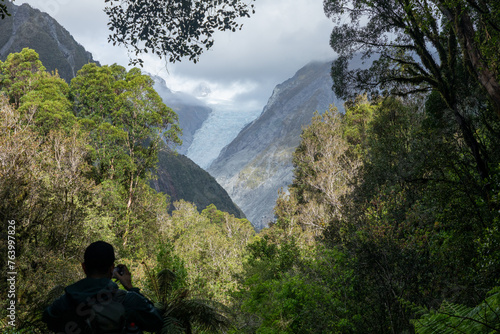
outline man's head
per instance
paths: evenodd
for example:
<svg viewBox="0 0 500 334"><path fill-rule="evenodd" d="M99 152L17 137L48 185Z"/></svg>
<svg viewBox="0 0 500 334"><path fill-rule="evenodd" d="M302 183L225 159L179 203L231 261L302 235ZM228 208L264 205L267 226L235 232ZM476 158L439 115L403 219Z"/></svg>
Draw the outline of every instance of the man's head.
<svg viewBox="0 0 500 334"><path fill-rule="evenodd" d="M84 262L82 265L84 271L87 277L111 277L113 271L115 258L113 246L103 241L97 241L90 244L87 248L84 255Z"/></svg>

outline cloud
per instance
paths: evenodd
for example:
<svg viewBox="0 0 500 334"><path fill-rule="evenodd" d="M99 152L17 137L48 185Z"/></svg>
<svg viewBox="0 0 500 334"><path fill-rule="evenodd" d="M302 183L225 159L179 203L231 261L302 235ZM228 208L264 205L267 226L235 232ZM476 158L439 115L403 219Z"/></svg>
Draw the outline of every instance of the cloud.
<svg viewBox="0 0 500 334"><path fill-rule="evenodd" d="M171 90L192 93L202 86L209 88L210 92L206 97L209 103L234 103L235 107L256 108L262 109L272 92L274 86L292 76L300 68L312 60L320 60L333 59L334 54L329 45L329 36L334 24L324 15L322 0L256 0L256 14L249 18L242 19L243 30L235 32L216 33L214 48L201 55L199 63L195 64L185 60L180 63L170 64L151 55L145 55L145 70L164 78ZM72 0L17 0L16 4L27 2L57 19L102 65L116 63L126 66L128 62L127 50L107 43L108 30L107 25L107 18L103 10L105 4L103 0L76 1Z"/></svg>

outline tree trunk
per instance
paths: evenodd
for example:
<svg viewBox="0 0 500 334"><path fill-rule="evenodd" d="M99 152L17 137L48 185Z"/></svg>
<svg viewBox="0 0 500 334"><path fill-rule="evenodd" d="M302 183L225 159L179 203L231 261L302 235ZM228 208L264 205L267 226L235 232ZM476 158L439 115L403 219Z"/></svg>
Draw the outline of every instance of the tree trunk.
<svg viewBox="0 0 500 334"><path fill-rule="evenodd" d="M133 190L133 180L134 178L132 173L130 179L129 193L129 197L127 205L127 212L129 212L131 204L132 204Z"/></svg>
<svg viewBox="0 0 500 334"><path fill-rule="evenodd" d="M487 180L489 176L488 166L484 158L481 153L480 145L474 136L474 134L468 123L460 113L457 107L453 105L453 111L457 122L462 132L463 137L473 156L475 160L476 164L476 168L480 176L481 180Z"/></svg>
<svg viewBox="0 0 500 334"><path fill-rule="evenodd" d="M481 53L474 41L475 35L471 19L465 12L456 22L456 29L458 34L461 38L461 41L478 79L478 80L485 89L498 115L500 116L500 85L493 72L489 69L487 65L481 58Z"/></svg>

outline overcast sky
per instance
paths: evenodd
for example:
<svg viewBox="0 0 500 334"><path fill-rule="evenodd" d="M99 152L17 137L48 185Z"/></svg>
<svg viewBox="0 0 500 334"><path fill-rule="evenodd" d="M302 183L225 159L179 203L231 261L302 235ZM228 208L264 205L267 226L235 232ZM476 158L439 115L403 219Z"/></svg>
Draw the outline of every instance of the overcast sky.
<svg viewBox="0 0 500 334"><path fill-rule="evenodd" d="M334 54L329 45L329 36L334 24L324 16L322 0L255 0L256 14L242 21L244 25L242 31L219 33L215 36L215 44L211 50L204 53L197 64L184 60L180 63L168 64L158 58L144 57L144 70L163 77L171 90L195 94L211 91L204 101L210 103L222 104L232 108L244 110L257 109L261 110L265 105L274 87L293 75L296 71L309 62L315 60L329 60L334 58ZM128 66L128 57L126 50L107 43L108 30L107 25L107 17L103 12L104 0L88 0L84 1L66 0L15 0L18 5L25 2L51 15L71 33L75 39L87 49L102 65L116 63Z"/></svg>

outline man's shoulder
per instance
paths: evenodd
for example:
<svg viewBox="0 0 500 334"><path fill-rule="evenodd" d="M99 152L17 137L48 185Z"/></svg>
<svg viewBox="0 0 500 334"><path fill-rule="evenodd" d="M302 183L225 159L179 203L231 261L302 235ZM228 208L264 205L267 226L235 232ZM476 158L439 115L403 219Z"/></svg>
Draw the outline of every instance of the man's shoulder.
<svg viewBox="0 0 500 334"><path fill-rule="evenodd" d="M64 289L64 293L54 300L47 310L50 313L54 315L67 312L76 308L82 304L87 304L97 297L101 297L105 293L117 293L122 296L122 302L126 294L127 291L119 290L117 284L108 279L102 280L97 280L85 278L78 281L68 286ZM102 299L104 298L97 298Z"/></svg>
<svg viewBox="0 0 500 334"><path fill-rule="evenodd" d="M129 306L133 306L138 303L140 304L144 303L149 304L151 303L145 296L141 294L139 289L137 288L133 288L127 291L121 290L119 290L123 296L123 303Z"/></svg>

